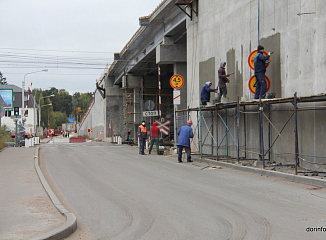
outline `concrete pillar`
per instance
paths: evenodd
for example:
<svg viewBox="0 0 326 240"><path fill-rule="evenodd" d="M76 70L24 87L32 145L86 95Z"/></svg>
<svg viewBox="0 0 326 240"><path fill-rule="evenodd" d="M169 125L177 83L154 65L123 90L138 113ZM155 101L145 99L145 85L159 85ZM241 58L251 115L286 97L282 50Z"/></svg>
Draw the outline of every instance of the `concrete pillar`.
<svg viewBox="0 0 326 240"><path fill-rule="evenodd" d="M174 63L174 74L178 74L182 76L183 77L185 81L183 86L180 90L179 88L181 95L181 103L180 105L176 105L176 109L179 110L188 108L187 107L187 63L185 62L182 62L178 63Z"/></svg>
<svg viewBox="0 0 326 240"><path fill-rule="evenodd" d="M180 90L181 98L181 105L175 105L174 114L175 117L175 110L186 109L187 107L187 52L186 45L177 44L173 44L172 38L165 37L163 42L164 43L156 47L156 63L161 65L166 64L173 64L174 68L174 74L179 74L184 78L185 82L183 86ZM181 126L176 125L176 119L174 119L174 140L176 145L177 135L175 126L179 127Z"/></svg>
<svg viewBox="0 0 326 240"><path fill-rule="evenodd" d="M187 107L187 63L185 62L183 63L175 63L174 66L174 74L178 74L182 76L184 78L184 82L185 81L183 86L180 90L181 100L181 104L179 105L174 105L174 116L176 116L175 113L176 110L186 109ZM176 147L177 139L176 125L178 128L182 127L177 125L177 119L174 118L174 142ZM178 121L179 123L181 122L179 121Z"/></svg>
<svg viewBox="0 0 326 240"><path fill-rule="evenodd" d="M123 109L123 92L118 85L113 85L114 79L110 77L106 79L106 111L106 125L111 124L113 124L114 134L118 135L122 135L123 125L123 115L122 117Z"/></svg>

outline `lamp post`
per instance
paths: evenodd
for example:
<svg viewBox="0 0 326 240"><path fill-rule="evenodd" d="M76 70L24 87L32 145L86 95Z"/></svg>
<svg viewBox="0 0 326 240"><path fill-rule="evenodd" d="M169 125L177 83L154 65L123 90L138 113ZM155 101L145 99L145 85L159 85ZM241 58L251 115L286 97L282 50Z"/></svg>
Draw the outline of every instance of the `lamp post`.
<svg viewBox="0 0 326 240"><path fill-rule="evenodd" d="M44 69L43 70L27 73L24 75L24 80L22 82L22 119L23 119L25 114L24 99L24 93L25 79L27 75L40 72L47 72L48 70L49 69Z"/></svg>
<svg viewBox="0 0 326 240"><path fill-rule="evenodd" d="M40 103L41 99L53 97L56 95L52 94L51 95L42 97L39 99L39 106L38 104L39 108L39 117L38 121L39 119L38 124L38 132L40 135L40 128L41 114L41 107ZM43 106L45 106L44 104ZM52 106L52 103L51 104Z"/></svg>
<svg viewBox="0 0 326 240"><path fill-rule="evenodd" d="M41 107L46 106L52 106L52 103L48 103L50 104L46 104L41 106L39 104L39 136L40 134L40 126L41 112ZM46 97L52 97L50 96L52 95L48 96ZM44 96L43 98L45 98Z"/></svg>

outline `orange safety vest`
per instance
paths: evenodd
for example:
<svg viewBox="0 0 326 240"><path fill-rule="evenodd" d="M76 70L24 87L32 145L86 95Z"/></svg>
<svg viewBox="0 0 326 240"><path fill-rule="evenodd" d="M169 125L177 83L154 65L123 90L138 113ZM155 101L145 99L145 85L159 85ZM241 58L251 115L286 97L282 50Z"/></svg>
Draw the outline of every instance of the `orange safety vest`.
<svg viewBox="0 0 326 240"><path fill-rule="evenodd" d="M147 131L146 127L142 125L139 126L139 127L141 131L142 132L146 133Z"/></svg>

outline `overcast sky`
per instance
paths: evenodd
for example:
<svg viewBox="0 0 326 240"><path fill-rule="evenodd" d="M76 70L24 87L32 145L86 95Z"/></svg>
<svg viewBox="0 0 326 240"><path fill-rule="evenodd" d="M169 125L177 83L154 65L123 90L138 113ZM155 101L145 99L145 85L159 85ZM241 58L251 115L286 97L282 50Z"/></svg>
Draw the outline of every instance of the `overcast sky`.
<svg viewBox="0 0 326 240"><path fill-rule="evenodd" d="M161 0L139 0L135 1L125 0L0 0L0 70L7 79L8 84L13 84L21 87L25 76L25 89L33 83L33 88L43 88L55 87L59 89L65 89L71 93L78 92L90 92L95 90L95 82L101 75L107 63L112 63L114 52L120 52L139 27L139 17L149 15L160 4ZM41 70L48 68L48 72L25 74Z"/></svg>

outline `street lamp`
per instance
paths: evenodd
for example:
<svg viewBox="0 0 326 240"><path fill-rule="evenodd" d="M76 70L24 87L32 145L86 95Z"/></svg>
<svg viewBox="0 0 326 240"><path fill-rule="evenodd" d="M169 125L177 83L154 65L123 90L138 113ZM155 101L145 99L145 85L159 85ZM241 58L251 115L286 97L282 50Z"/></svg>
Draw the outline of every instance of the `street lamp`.
<svg viewBox="0 0 326 240"><path fill-rule="evenodd" d="M52 103L48 103L50 104L46 104L41 106L39 104L39 130L40 130L40 126L41 112L41 107L48 106L52 106ZM50 96L42 97L44 98L53 96L51 95ZM40 131L39 133L40 136Z"/></svg>
<svg viewBox="0 0 326 240"><path fill-rule="evenodd" d="M39 99L39 118L38 125L39 123L38 127L38 131L40 135L40 128L41 114L41 107L40 103L41 99L46 98L54 97L56 95L52 94L51 95L42 97ZM45 106L44 104L43 106Z"/></svg>
<svg viewBox="0 0 326 240"><path fill-rule="evenodd" d="M48 70L49 69L44 69L43 70L27 73L24 75L24 80L22 82L22 119L23 119L25 114L24 99L24 93L25 79L27 75L40 72L47 72Z"/></svg>

